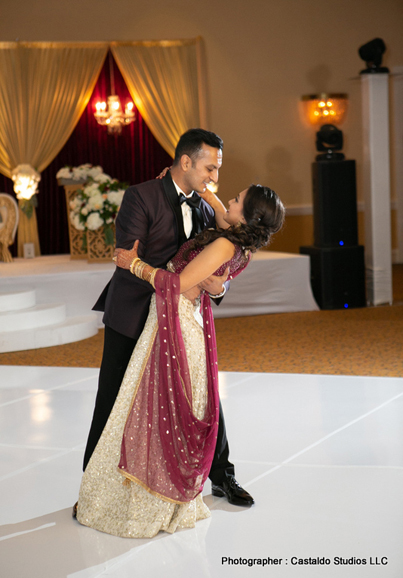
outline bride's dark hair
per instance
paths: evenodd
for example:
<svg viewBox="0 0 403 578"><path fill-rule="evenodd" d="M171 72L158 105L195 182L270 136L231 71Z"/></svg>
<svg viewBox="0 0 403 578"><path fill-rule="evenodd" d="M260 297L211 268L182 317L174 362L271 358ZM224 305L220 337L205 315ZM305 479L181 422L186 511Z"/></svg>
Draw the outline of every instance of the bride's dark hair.
<svg viewBox="0 0 403 578"><path fill-rule="evenodd" d="M243 202L243 216L246 222L233 225L226 229L208 229L197 235L185 253L189 253L193 249L207 245L219 237L224 237L245 250L249 250L253 252L269 243L271 235L279 231L283 224L285 216L285 209L279 197L274 191L267 187L252 184L248 189ZM185 259L188 256L184 254Z"/></svg>

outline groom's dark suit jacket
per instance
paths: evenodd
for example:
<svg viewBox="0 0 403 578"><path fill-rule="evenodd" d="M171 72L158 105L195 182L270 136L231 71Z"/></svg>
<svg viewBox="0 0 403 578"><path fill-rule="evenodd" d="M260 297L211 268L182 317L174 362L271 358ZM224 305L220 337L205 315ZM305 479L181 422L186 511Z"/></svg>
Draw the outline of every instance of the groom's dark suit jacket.
<svg viewBox="0 0 403 578"><path fill-rule="evenodd" d="M178 195L169 172L163 179L150 181L128 188L124 195L122 204L116 220L116 247L131 249L136 239L140 241L138 252L140 258L154 267L165 268L167 263L176 253L178 249L186 240L181 209ZM105 288L94 307L94 310L104 311L103 323L119 333L137 340L144 327L153 290L149 283L139 279L127 270L117 267L112 279ZM214 211L202 198L200 207L203 217L205 227L215 227Z"/></svg>

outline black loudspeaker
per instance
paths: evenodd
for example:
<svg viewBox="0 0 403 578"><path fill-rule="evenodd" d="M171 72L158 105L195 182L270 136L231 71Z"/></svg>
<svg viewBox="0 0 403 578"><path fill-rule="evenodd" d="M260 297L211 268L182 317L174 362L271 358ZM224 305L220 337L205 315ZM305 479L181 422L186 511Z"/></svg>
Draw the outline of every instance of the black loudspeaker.
<svg viewBox="0 0 403 578"><path fill-rule="evenodd" d="M332 160L312 163L313 193L314 237L314 246L323 247L358 246L356 183L355 160Z"/></svg>
<svg viewBox="0 0 403 578"><path fill-rule="evenodd" d="M365 281L364 246L327 248L311 246L306 247L300 247L300 253L310 255L311 269L311 283L314 296L321 309L336 309L366 306Z"/></svg>

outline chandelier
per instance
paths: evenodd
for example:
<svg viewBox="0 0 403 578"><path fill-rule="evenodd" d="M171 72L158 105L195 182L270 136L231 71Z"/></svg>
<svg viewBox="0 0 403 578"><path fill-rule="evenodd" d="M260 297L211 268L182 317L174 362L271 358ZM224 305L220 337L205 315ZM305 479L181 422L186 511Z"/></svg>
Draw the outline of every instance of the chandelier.
<svg viewBox="0 0 403 578"><path fill-rule="evenodd" d="M122 127L129 124L135 120L135 115L133 102L128 102L123 110L119 96L115 94L114 76L112 54L109 52L109 62L110 74L111 90L112 94L107 99L107 103L103 102L97 102L95 106L96 110L94 116L98 123L103 126L107 126L107 130L109 134L120 134L122 130Z"/></svg>

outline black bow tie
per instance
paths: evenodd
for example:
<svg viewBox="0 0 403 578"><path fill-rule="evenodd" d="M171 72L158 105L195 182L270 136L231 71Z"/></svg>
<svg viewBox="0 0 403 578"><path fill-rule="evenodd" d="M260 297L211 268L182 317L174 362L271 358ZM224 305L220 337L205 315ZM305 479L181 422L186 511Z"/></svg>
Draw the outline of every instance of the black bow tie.
<svg viewBox="0 0 403 578"><path fill-rule="evenodd" d="M180 207L183 203L187 203L192 210L192 229L191 233L190 238L192 238L197 234L201 232L204 228L204 221L202 211L200 208L201 201L201 197L195 193L191 197L187 197L180 193L179 197Z"/></svg>
<svg viewBox="0 0 403 578"><path fill-rule="evenodd" d="M186 197L185 195L181 194L179 195L179 199L180 205L181 205L186 202L191 208L199 208L201 200L201 199L202 198L197 195L193 195L190 197Z"/></svg>

